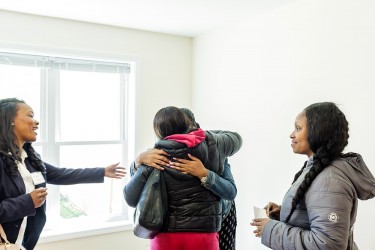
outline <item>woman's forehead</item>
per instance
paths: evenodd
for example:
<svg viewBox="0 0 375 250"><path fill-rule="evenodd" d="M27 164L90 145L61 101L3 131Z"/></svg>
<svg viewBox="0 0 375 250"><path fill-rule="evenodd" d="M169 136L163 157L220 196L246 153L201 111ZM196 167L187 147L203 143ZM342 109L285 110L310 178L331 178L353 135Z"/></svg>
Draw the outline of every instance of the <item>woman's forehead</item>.
<svg viewBox="0 0 375 250"><path fill-rule="evenodd" d="M296 122L299 121L304 121L308 118L306 118L306 114L305 111L303 111L299 113L296 118Z"/></svg>
<svg viewBox="0 0 375 250"><path fill-rule="evenodd" d="M28 112L33 112L33 110L28 104L24 103L19 103L17 106L17 111Z"/></svg>

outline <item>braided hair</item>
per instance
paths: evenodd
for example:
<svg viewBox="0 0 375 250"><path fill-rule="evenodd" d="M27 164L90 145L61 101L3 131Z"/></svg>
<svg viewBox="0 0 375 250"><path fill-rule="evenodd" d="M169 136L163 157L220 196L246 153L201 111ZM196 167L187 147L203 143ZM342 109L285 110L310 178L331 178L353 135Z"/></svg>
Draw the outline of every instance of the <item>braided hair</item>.
<svg viewBox="0 0 375 250"><path fill-rule="evenodd" d="M3 160L8 168L10 173L13 175L17 175L19 173L18 169L17 162L21 161L21 151L17 143L17 138L14 132L13 127L13 122L17 114L18 108L20 104L26 104L24 101L16 98L7 98L0 100L0 156ZM28 155L28 158L31 164L37 169L45 173L45 168L41 160L30 143L25 143L23 147Z"/></svg>
<svg viewBox="0 0 375 250"><path fill-rule="evenodd" d="M314 153L313 160L313 165L310 170L305 176L303 181L297 190L295 196L292 201L292 205L290 213L286 219L286 223L289 221L298 204L302 199L316 177L335 159L343 156L342 152L347 145L349 136L348 132L349 130L348 123L345 116L339 108L333 102L323 102L321 103L316 103L309 106L304 110L307 119L308 141L310 149ZM301 174L306 166L306 161L302 169L294 176L293 184Z"/></svg>

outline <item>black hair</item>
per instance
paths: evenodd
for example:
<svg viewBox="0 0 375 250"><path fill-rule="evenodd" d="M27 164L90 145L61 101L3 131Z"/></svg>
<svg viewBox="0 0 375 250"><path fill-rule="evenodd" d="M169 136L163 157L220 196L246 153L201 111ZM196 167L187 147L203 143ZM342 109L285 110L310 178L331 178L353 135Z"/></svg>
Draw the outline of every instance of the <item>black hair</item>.
<svg viewBox="0 0 375 250"><path fill-rule="evenodd" d="M183 111L176 107L172 106L168 106L159 110L156 114L154 118L153 125L155 134L159 139L163 139L168 136L174 134L184 134L193 131L193 125L191 121Z"/></svg>
<svg viewBox="0 0 375 250"><path fill-rule="evenodd" d="M11 174L15 175L19 173L18 170L17 161L21 161L21 151L17 143L17 138L14 132L13 127L13 121L17 114L18 109L20 104L26 104L25 101L15 98L0 99L0 152L3 159ZM42 162L32 146L31 143L25 143L23 147L27 154L31 164L37 169L45 173L45 168Z"/></svg>
<svg viewBox="0 0 375 250"><path fill-rule="evenodd" d="M313 165L310 170L305 176L301 184L297 190L295 196L292 201L292 207L290 213L286 218L286 222L289 221L299 202L302 199L316 177L335 159L343 156L342 152L348 143L349 135L348 131L349 131L348 123L345 116L339 108L333 102L322 102L313 104L304 109L307 120L308 139L309 147L314 154L313 159ZM306 166L306 162L301 170L294 177L293 184L298 178Z"/></svg>
<svg viewBox="0 0 375 250"><path fill-rule="evenodd" d="M200 127L199 123L196 122L194 114L190 109L186 108L180 108L185 114L192 123L192 124L196 129L200 128Z"/></svg>

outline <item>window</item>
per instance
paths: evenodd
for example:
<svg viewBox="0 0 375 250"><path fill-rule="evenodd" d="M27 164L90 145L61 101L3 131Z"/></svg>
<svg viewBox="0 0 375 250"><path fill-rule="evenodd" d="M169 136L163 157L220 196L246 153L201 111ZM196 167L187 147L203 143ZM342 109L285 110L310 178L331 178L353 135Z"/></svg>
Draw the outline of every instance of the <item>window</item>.
<svg viewBox="0 0 375 250"><path fill-rule="evenodd" d="M130 63L124 63L94 60L85 60L47 56L25 55L10 53L0 53L0 98L16 97L25 101L34 109L35 116L40 122L38 140L33 144L35 149L41 154L43 160L56 166L73 168L96 167L104 167L120 161L122 166L127 166L132 140L127 135L134 134L128 122L134 112L130 84ZM64 228L75 228L78 222L80 225L99 224L110 221L119 221L127 219L128 210L123 198L122 191L125 181L105 178L104 184L85 184L61 186L48 185L47 214L47 224L44 231L54 230L57 225L60 231Z"/></svg>

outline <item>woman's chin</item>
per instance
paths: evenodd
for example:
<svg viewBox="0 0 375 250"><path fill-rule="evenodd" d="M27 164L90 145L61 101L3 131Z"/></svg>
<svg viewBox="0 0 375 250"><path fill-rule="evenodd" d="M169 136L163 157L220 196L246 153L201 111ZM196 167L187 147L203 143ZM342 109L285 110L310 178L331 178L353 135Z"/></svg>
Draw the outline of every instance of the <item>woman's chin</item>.
<svg viewBox="0 0 375 250"><path fill-rule="evenodd" d="M36 137L32 137L30 138L25 142L27 142L31 143L36 141L38 139Z"/></svg>

